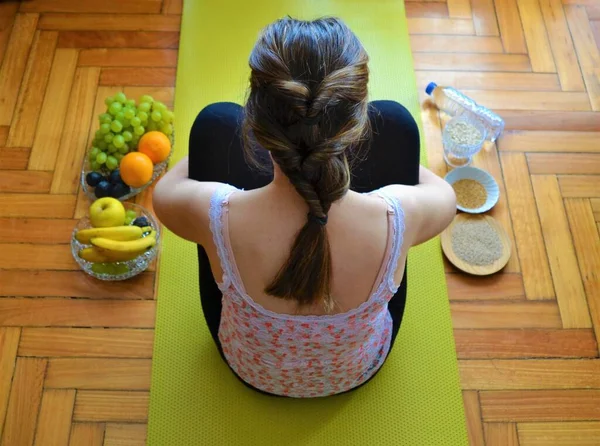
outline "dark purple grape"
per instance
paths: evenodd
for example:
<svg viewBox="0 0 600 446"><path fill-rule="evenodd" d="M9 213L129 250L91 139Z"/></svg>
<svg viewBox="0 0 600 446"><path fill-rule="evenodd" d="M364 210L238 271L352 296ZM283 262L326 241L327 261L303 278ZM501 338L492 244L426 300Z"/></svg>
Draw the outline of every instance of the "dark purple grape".
<svg viewBox="0 0 600 446"><path fill-rule="evenodd" d="M105 178L98 172L89 172L86 177L86 182L89 186L94 187L95 187Z"/></svg>
<svg viewBox="0 0 600 446"><path fill-rule="evenodd" d="M139 227L144 227L151 226L151 225L147 218L142 216L135 219L132 224Z"/></svg>
<svg viewBox="0 0 600 446"><path fill-rule="evenodd" d="M97 198L99 198L108 197L112 195L112 190L113 186L110 183L103 179L103 180L98 183L95 188L94 193Z"/></svg>
<svg viewBox="0 0 600 446"><path fill-rule="evenodd" d="M111 196L114 198L120 198L130 193L131 191L130 187L122 182L120 182L111 185Z"/></svg>

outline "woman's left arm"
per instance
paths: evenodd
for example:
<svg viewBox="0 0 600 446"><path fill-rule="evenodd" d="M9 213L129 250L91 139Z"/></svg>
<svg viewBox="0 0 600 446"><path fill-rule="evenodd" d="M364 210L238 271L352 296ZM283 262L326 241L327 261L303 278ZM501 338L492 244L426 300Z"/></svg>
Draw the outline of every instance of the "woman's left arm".
<svg viewBox="0 0 600 446"><path fill-rule="evenodd" d="M211 239L208 214L212 195L220 185L219 183L201 182L193 180L188 177L188 157L184 157L178 164L168 171L155 187L153 195L153 208L160 221L170 230L177 235L187 240L201 244Z"/></svg>

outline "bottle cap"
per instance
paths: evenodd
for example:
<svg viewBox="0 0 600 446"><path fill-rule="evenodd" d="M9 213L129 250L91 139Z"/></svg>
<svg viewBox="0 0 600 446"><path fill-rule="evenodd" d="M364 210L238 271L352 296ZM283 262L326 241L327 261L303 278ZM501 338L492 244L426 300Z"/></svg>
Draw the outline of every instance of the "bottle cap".
<svg viewBox="0 0 600 446"><path fill-rule="evenodd" d="M434 82L430 82L427 86L425 90L428 95L431 95L433 91L437 86L438 85Z"/></svg>

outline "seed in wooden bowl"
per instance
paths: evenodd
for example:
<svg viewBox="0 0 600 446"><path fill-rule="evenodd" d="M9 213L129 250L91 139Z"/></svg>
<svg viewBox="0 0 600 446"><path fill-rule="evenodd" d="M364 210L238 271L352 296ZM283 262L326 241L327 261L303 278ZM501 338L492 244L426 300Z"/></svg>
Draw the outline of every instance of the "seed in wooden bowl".
<svg viewBox="0 0 600 446"><path fill-rule="evenodd" d="M484 220L466 221L455 225L452 231L452 249L457 256L464 261L470 264L480 266L485 266L490 265L501 258L503 248L501 240L495 229Z"/></svg>
<svg viewBox="0 0 600 446"><path fill-rule="evenodd" d="M462 179L452 184L456 195L458 205L464 208L471 209L476 209L484 205L487 200L487 192L484 186L477 181L470 179Z"/></svg>
<svg viewBox="0 0 600 446"><path fill-rule="evenodd" d="M462 145L469 145L471 146L482 142L482 136L481 132L478 128L471 124L467 122L463 121L459 121L449 125L447 130L450 137L454 143Z"/></svg>

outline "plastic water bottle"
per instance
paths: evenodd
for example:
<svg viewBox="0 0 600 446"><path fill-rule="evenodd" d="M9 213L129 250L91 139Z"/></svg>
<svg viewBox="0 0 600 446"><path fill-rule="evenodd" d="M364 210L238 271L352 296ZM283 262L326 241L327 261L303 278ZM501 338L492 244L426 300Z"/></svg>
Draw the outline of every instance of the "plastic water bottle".
<svg viewBox="0 0 600 446"><path fill-rule="evenodd" d="M439 109L452 116L460 115L466 113L476 116L485 126L488 138L491 142L495 141L504 129L504 120L498 115L489 109L478 104L472 99L452 87L442 87L431 81L426 88L426 93L431 96Z"/></svg>

